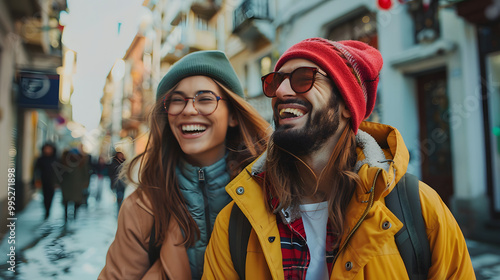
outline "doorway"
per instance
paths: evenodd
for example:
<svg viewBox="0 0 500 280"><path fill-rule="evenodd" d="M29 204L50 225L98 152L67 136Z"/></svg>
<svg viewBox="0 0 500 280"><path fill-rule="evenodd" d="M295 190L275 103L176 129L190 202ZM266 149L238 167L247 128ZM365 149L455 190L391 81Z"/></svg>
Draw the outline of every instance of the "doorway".
<svg viewBox="0 0 500 280"><path fill-rule="evenodd" d="M487 86L488 96L490 133L489 134L491 138L490 141L491 161L492 175L493 187L490 189L492 200L493 211L497 213L500 212L500 52L495 52L486 56Z"/></svg>
<svg viewBox="0 0 500 280"><path fill-rule="evenodd" d="M447 85L447 75L446 70L443 69L421 75L416 77L417 86L419 119L421 168L422 180L436 190L443 200L448 206L453 193L452 159L451 154L450 125L449 120L444 117L449 113L449 103Z"/></svg>

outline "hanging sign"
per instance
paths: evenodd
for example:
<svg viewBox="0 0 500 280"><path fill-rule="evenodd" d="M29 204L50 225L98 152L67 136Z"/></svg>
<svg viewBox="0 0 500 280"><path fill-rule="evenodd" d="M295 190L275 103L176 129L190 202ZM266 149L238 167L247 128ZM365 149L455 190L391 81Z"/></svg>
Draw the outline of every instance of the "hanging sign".
<svg viewBox="0 0 500 280"><path fill-rule="evenodd" d="M59 75L52 73L46 73L38 71L22 71L19 73L18 86L19 90L17 103L19 107L28 108L55 109L59 109Z"/></svg>

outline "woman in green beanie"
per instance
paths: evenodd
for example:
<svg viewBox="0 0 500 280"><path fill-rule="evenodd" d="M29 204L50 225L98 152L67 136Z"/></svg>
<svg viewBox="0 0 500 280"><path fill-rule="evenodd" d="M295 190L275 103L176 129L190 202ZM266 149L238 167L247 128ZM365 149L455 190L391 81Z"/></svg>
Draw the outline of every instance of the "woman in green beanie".
<svg viewBox="0 0 500 280"><path fill-rule="evenodd" d="M98 279L199 279L202 275L204 253L218 212L231 200L224 186L247 165L265 150L271 127L243 98L243 91L236 74L224 53L217 51L202 51L189 54L174 64L160 82L157 92L157 101L150 116L150 131L146 149L129 163L125 171L130 181L135 166L139 165L138 189L123 201L118 218L118 227L115 238L108 251L105 266Z"/></svg>

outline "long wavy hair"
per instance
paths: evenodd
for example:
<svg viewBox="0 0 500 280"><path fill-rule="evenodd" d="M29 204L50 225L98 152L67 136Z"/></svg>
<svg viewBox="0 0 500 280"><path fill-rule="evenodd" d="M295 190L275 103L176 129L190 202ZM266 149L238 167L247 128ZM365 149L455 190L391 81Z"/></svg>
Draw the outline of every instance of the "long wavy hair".
<svg viewBox="0 0 500 280"><path fill-rule="evenodd" d="M157 100L149 116L149 123L150 129L147 144L144 152L136 156L125 166L125 176L132 182L138 185L138 189L141 199L147 198L151 203L154 214L156 245L161 244L168 233L168 226L172 218L177 221L184 235L183 243L177 245L191 246L199 238L200 232L197 225L187 209L184 199L179 188L179 183L175 171L177 165L183 153L177 141L170 128L168 121L168 116L163 107L163 97L173 91L178 86L176 85ZM229 110L238 119L238 125L234 127L229 127L226 136L226 145L228 152L227 165L232 179L265 150L271 130L270 126L248 102L218 82L212 79L221 88L221 93L227 97ZM133 175L136 164L139 164L139 174L137 182L133 181Z"/></svg>
<svg viewBox="0 0 500 280"><path fill-rule="evenodd" d="M316 185L313 194L317 192L320 185L325 183L332 187L323 195L328 204L329 223L330 222L333 230L338 237L333 245L334 249L338 247L344 230L345 213L348 204L354 192L356 185L361 183L359 176L354 171L354 167L357 160L355 135L348 121L326 165L318 177L316 176L310 167L298 157L275 144L271 139L269 143L264 184L264 189L269 195L278 199L279 205L275 206L268 204L268 210L277 213L282 209L286 209L293 205L299 205L304 197L311 195L310 189L303 186L306 185L303 172L299 172L306 170L311 173L307 175L315 178ZM337 118L340 117L339 105L342 100L334 87L334 93L332 98L336 98L336 110Z"/></svg>

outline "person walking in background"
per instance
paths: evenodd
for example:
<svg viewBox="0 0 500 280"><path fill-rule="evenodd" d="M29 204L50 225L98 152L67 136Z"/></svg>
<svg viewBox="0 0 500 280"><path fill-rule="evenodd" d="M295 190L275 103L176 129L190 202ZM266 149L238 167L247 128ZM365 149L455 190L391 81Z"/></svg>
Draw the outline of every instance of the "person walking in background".
<svg viewBox="0 0 500 280"><path fill-rule="evenodd" d="M400 180L405 176L409 161L409 153L398 130L386 125L364 121L371 113L374 107L379 76L383 61L379 51L359 41L341 41L335 42L320 38L311 38L298 43L286 51L276 63L275 71L262 77L263 93L271 98L276 129L271 138L267 151L226 187L234 201L219 213L206 254L203 279L239 279L238 273L232 260L232 251L229 244L229 228L232 210L239 209L250 224L248 243L243 243L240 253L247 257L242 265L246 279L408 279L417 261L406 266L396 244L396 235L404 225L386 205L388 195L398 189ZM463 235L451 212L432 188L415 178L415 188L420 198L423 227L423 240L428 241L429 263L428 271L421 274L418 279L476 279Z"/></svg>
<svg viewBox="0 0 500 280"><path fill-rule="evenodd" d="M126 185L122 178L120 178L120 174L121 168L126 159L123 153L118 151L113 157L108 167L108 172L111 182L111 189L116 193L118 212L120 208L124 198Z"/></svg>
<svg viewBox="0 0 500 280"><path fill-rule="evenodd" d="M92 163L92 172L95 176L96 183L96 187L94 195L96 202L99 202L101 198L104 178L109 175L108 170L108 166L105 161L104 157L100 156L99 156L96 161Z"/></svg>
<svg viewBox="0 0 500 280"><path fill-rule="evenodd" d="M145 151L134 158L126 170L129 180L136 164L140 164L137 190L125 199L119 214L116 236L107 253L105 266L98 279L200 279L202 275L204 254L217 214L230 200L224 189L228 182L265 149L269 133L269 125L243 97L243 91L237 76L225 54L219 51L199 51L187 55L174 64L160 82L157 91L157 100L150 115L150 131Z"/></svg>
<svg viewBox="0 0 500 280"><path fill-rule="evenodd" d="M52 203L57 182L56 171L56 166L53 164L57 162L56 146L50 143L47 143L42 146L41 151L41 156L36 160L34 168L34 179L35 185L41 184L44 199L45 215L46 220L49 216Z"/></svg>
<svg viewBox="0 0 500 280"><path fill-rule="evenodd" d="M74 147L73 149L64 151L61 157L62 179L60 184L62 193L62 201L65 211L65 221L67 221L69 204L73 203L74 207L73 214L73 219L76 219L78 209L85 201L85 194L90 182L90 172L89 157Z"/></svg>

